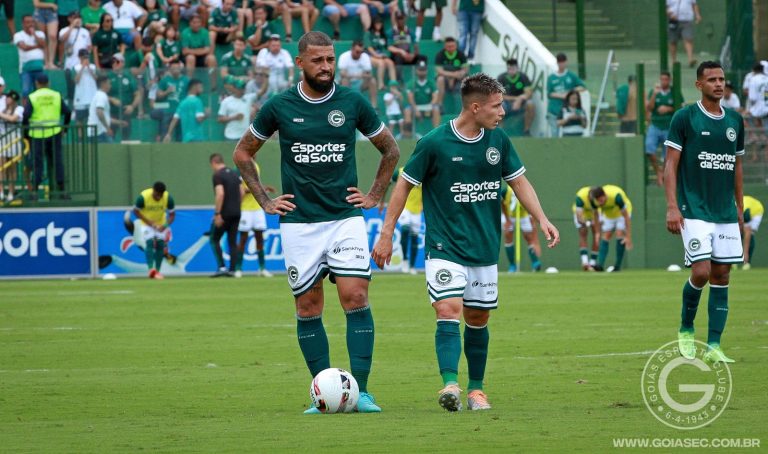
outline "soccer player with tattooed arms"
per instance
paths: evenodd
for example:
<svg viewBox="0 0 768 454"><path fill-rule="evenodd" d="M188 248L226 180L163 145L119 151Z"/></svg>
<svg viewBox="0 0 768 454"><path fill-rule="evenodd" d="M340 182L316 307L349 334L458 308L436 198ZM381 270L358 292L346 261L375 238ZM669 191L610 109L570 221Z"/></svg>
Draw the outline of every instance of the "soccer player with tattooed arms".
<svg viewBox="0 0 768 454"><path fill-rule="evenodd" d="M322 32L308 32L299 41L296 63L303 73L303 81L268 100L236 147L233 157L249 190L267 213L280 215L280 228L289 283L295 299L298 342L312 377L330 366L328 338L322 321L324 303L323 280L326 275L335 283L347 322L346 337L352 375L359 384L360 394L357 408L358 412L381 412L367 388L374 343L374 324L368 297L368 290L371 273L367 231L361 209L375 207L384 194L399 157L399 148L391 133L360 93L334 83L336 58L333 41ZM267 195L256 170L254 158L263 145L275 132L279 132L283 194L273 199ZM366 194L358 188L355 154L356 131L363 133L382 154L372 187ZM305 413L321 413L317 408L311 407Z"/></svg>

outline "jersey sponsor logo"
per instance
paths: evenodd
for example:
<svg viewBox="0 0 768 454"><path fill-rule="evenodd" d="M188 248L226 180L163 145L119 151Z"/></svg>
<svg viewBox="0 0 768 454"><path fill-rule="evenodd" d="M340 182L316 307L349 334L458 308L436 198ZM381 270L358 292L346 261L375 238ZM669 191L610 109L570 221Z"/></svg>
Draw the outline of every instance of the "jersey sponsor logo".
<svg viewBox="0 0 768 454"><path fill-rule="evenodd" d="M701 247L701 243L699 239L694 238L690 240L688 244L688 248L692 251L696 251Z"/></svg>
<svg viewBox="0 0 768 454"><path fill-rule="evenodd" d="M709 136L710 134L710 132L708 131L702 131L701 134L703 136Z"/></svg>
<svg viewBox="0 0 768 454"><path fill-rule="evenodd" d="M345 122L345 118L344 113L339 110L332 110L328 115L328 120L329 124L335 127L341 127Z"/></svg>
<svg viewBox="0 0 768 454"><path fill-rule="evenodd" d="M295 284L298 281L299 277L299 273L297 267L293 266L290 266L287 271L288 277L290 282Z"/></svg>
<svg viewBox="0 0 768 454"><path fill-rule="evenodd" d="M291 120L295 123L302 123L304 122L304 118L294 118Z"/></svg>
<svg viewBox="0 0 768 454"><path fill-rule="evenodd" d="M721 240L737 240L741 239L739 237L723 234L719 234L718 238Z"/></svg>
<svg viewBox="0 0 768 454"><path fill-rule="evenodd" d="M463 157L453 157L452 160L454 162L458 162L463 161Z"/></svg>
<svg viewBox="0 0 768 454"><path fill-rule="evenodd" d="M706 151L702 151L697 156L700 162L700 167L704 169L721 170L733 171L735 167L736 156L723 153L711 153Z"/></svg>
<svg viewBox="0 0 768 454"><path fill-rule="evenodd" d="M455 194L454 201L460 203L467 203L480 202L490 200L498 200L499 190L501 186L500 181L485 181L480 183L466 183L456 182L450 187L451 192Z"/></svg>
<svg viewBox="0 0 768 454"><path fill-rule="evenodd" d="M336 246L338 247L334 248L332 252L335 254L339 254L342 252L352 251L357 252L362 252L366 251L361 247L355 246L344 247Z"/></svg>
<svg viewBox="0 0 768 454"><path fill-rule="evenodd" d="M449 284L452 280L452 273L447 269L441 269L436 272L435 277L436 282L440 285L445 286Z"/></svg>
<svg viewBox="0 0 768 454"><path fill-rule="evenodd" d="M726 137L727 137L729 141L734 142L736 139L737 135L735 130L731 127L728 127L726 131Z"/></svg>
<svg viewBox="0 0 768 454"><path fill-rule="evenodd" d="M496 282L480 282L476 280L472 283L472 287L478 287L483 288L494 287L498 286Z"/></svg>
<svg viewBox="0 0 768 454"><path fill-rule="evenodd" d="M346 144L340 144L330 143L322 144L309 144L297 142L291 146L291 150L294 154L294 161L298 163L316 163L343 162L343 154L346 150Z"/></svg>
<svg viewBox="0 0 768 454"><path fill-rule="evenodd" d="M500 154L499 150L494 147L489 147L486 151L486 158L488 162L492 165L497 165L500 160Z"/></svg>

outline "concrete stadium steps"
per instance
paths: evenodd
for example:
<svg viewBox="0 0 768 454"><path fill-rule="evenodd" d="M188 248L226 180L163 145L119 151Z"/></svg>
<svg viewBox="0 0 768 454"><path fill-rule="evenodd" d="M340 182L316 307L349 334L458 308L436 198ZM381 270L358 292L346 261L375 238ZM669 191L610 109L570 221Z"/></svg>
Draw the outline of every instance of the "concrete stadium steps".
<svg viewBox="0 0 768 454"><path fill-rule="evenodd" d="M530 30L546 46L552 50L566 50L575 49L577 45L576 34L576 10L574 2L563 0L556 0L556 34L553 25L552 2L539 0L507 0L505 4ZM593 2L587 1L585 5L585 39L587 47L600 48L631 48L633 44L632 40L617 26Z"/></svg>

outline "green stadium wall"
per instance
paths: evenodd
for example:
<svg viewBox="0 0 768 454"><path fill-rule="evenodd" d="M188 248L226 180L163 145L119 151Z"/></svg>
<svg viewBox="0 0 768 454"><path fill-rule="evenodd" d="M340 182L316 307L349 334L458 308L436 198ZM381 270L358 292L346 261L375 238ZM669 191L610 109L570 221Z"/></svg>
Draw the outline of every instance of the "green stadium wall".
<svg viewBox="0 0 768 454"><path fill-rule="evenodd" d="M644 179L645 164L641 138L596 137L588 139L582 138L544 139L518 138L514 143L526 166L528 179L532 182L546 211L561 233L561 244L554 249L544 251L543 264L561 269L576 269L579 265L577 236L573 225L571 208L575 193L581 186L614 183L625 189L633 204L633 237L635 248L626 255L626 266L632 268L664 268L673 263L683 265L680 238L667 233L665 225L666 206L662 190L655 186L646 186ZM211 142L207 143L176 144L102 145L99 152L99 206L130 206L139 192L158 180L164 180L178 205L212 205L213 196L208 158L211 153L220 152L230 165L234 142ZM269 140L257 155L264 183L280 187L279 155L277 142ZM357 153L359 183L362 188L368 188L373 180L380 156L369 142L358 142ZM764 185L747 185L744 192L768 203L768 188ZM405 163L415 146L415 141L401 141L401 166ZM755 265L768 266L768 254L758 254L768 246L759 243ZM608 264L612 264L616 244L612 241ZM523 267L529 267L527 255L523 252ZM506 258L501 253L501 261L506 267Z"/></svg>

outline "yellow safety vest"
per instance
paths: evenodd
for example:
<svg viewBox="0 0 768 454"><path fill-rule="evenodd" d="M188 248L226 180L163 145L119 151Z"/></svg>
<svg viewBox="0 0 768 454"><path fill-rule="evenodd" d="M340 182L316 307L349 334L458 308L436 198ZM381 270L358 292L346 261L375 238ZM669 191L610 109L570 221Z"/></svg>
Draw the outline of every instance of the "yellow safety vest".
<svg viewBox="0 0 768 454"><path fill-rule="evenodd" d="M142 191L141 195L144 201L144 207L139 210L145 218L155 223L164 224L166 223L166 211L168 206L169 192L166 190L160 200L155 200L153 197L153 188L149 188Z"/></svg>
<svg viewBox="0 0 768 454"><path fill-rule="evenodd" d="M60 119L61 121L61 94L47 87L43 87L35 91L28 96L32 107L32 112L29 122L30 127L29 136L34 139L39 139L51 137L61 132Z"/></svg>

